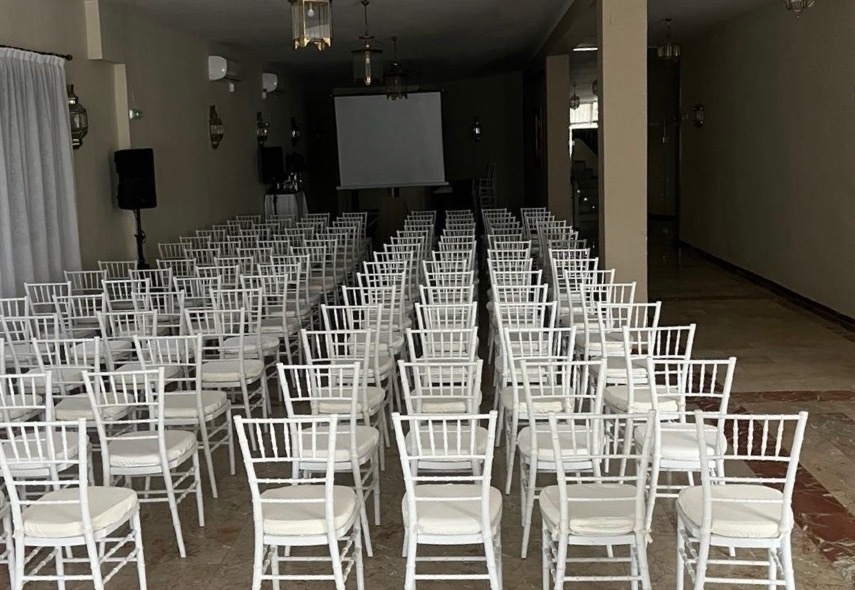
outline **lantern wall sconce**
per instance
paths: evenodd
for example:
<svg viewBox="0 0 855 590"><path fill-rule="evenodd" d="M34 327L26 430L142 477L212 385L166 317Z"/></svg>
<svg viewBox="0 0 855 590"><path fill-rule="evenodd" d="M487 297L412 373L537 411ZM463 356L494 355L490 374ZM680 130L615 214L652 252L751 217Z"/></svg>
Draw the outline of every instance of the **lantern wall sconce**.
<svg viewBox="0 0 855 590"><path fill-rule="evenodd" d="M593 81L592 86L592 92L595 96L599 97L599 82L598 78Z"/></svg>
<svg viewBox="0 0 855 590"><path fill-rule="evenodd" d="M256 118L256 136L258 144L261 148L267 140L269 136L269 123L265 121L261 112L259 111Z"/></svg>
<svg viewBox="0 0 855 590"><path fill-rule="evenodd" d="M476 142L480 142L483 134L483 131L481 123L478 117L475 117L471 126L471 133L473 138Z"/></svg>
<svg viewBox="0 0 855 590"><path fill-rule="evenodd" d="M783 0L786 9L793 12L797 18L801 16L802 12L813 6L816 0Z"/></svg>
<svg viewBox="0 0 855 590"><path fill-rule="evenodd" d="M74 85L67 85L67 98L69 111L71 136L73 149L79 149L82 145L83 139L88 133L89 128L88 121L88 112L74 92Z"/></svg>
<svg viewBox="0 0 855 590"><path fill-rule="evenodd" d="M698 103L693 107L689 117L695 126L699 128L703 128L705 123L705 113L704 104Z"/></svg>
<svg viewBox="0 0 855 590"><path fill-rule="evenodd" d="M143 111L139 110L140 109L129 108L128 114L130 121L134 121L139 120L143 118Z"/></svg>
<svg viewBox="0 0 855 590"><path fill-rule="evenodd" d="M300 140L301 136L301 132L298 126L296 119L293 117L291 117L291 123L290 134L292 146L295 147L297 146Z"/></svg>
<svg viewBox="0 0 855 590"><path fill-rule="evenodd" d="M576 85L574 81L574 92L569 101L569 105L570 109L575 110L579 108L581 104L581 100L576 91Z"/></svg>
<svg viewBox="0 0 855 590"><path fill-rule="evenodd" d="M209 135L212 147L215 151L219 146L224 136L224 127L223 122L217 113L215 105L210 105L209 114Z"/></svg>
<svg viewBox="0 0 855 590"><path fill-rule="evenodd" d="M320 51L328 49L331 45L331 0L289 0L291 5L293 46L295 50L313 45Z"/></svg>

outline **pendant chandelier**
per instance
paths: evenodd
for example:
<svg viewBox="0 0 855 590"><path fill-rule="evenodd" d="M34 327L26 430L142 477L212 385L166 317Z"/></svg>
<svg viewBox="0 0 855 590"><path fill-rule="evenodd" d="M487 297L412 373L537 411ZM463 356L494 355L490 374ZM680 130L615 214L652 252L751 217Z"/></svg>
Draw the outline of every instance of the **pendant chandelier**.
<svg viewBox="0 0 855 590"><path fill-rule="evenodd" d="M798 17L800 17L803 11L809 8L814 4L815 0L783 0L785 4L786 9L791 11Z"/></svg>
<svg viewBox="0 0 855 590"><path fill-rule="evenodd" d="M397 62L397 36L392 36L393 46L393 61L385 77L386 85L386 97L391 100L404 99L408 99L407 86L407 75L405 69Z"/></svg>
<svg viewBox="0 0 855 590"><path fill-rule="evenodd" d="M304 48L313 45L319 50L324 50L329 48L331 44L331 22L332 18L331 7L331 0L290 0L292 16L292 33L294 49Z"/></svg>
<svg viewBox="0 0 855 590"><path fill-rule="evenodd" d="M382 79L382 62L379 57L382 53L382 46L369 32L367 9L368 11L369 0L361 0L364 10L365 32L359 38L358 44L352 51L354 63L354 81L370 87L373 81Z"/></svg>
<svg viewBox="0 0 855 590"><path fill-rule="evenodd" d="M574 81L574 93L571 97L569 103L570 109L574 110L578 109L581 103L581 100L576 91L576 84Z"/></svg>
<svg viewBox="0 0 855 590"><path fill-rule="evenodd" d="M664 61L670 63L674 63L679 60L681 52L680 46L673 40L671 27L672 19L668 18L666 21L667 30L665 42L657 47L657 56Z"/></svg>

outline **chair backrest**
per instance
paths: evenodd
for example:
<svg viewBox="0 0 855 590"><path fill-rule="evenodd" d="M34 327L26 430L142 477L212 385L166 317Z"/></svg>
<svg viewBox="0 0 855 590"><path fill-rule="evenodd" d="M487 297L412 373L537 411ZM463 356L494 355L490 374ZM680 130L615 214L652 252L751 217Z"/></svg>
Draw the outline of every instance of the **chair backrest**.
<svg viewBox="0 0 855 590"><path fill-rule="evenodd" d="M66 396L84 385L83 372L99 370L103 359L102 348L103 344L100 337L80 339L33 339L32 345L37 357L40 373L52 372L53 377L52 386L56 395Z"/></svg>
<svg viewBox="0 0 855 590"><path fill-rule="evenodd" d="M136 335L145 336L152 336L157 335L158 327L158 312L154 310L150 311L143 311L129 310L104 313L99 314L98 317L101 333L104 339L129 339Z"/></svg>
<svg viewBox="0 0 855 590"><path fill-rule="evenodd" d="M701 407L709 412L727 413L736 363L735 356L727 359L665 360L647 359L647 385L651 390L650 394L652 406L661 421L670 420L686 422L694 407ZM631 386L628 390L631 405L635 388Z"/></svg>
<svg viewBox="0 0 855 590"><path fill-rule="evenodd" d="M260 352L260 348L251 354L246 349L247 336L246 329L246 312L243 308L239 309L223 309L193 308L184 310L184 321L189 335L204 335L204 358L230 359L237 361L242 367L246 358L257 356Z"/></svg>
<svg viewBox="0 0 855 590"><path fill-rule="evenodd" d="M482 531L490 531L492 526L490 508L492 464L496 433L497 413L491 411L489 415L458 414L421 416L417 415L401 416L398 412L391 414L405 482L409 535L415 534L414 528L419 520L419 510L430 510L430 506L436 502L451 503L478 503ZM422 471L414 468L421 463L436 463L437 461L474 466L470 472L426 470ZM481 438L482 425L486 425L486 442ZM437 487L444 487L446 491L441 494L436 494Z"/></svg>
<svg viewBox="0 0 855 590"><path fill-rule="evenodd" d="M122 279L129 278L130 271L137 268L137 261L102 261L98 260L99 269L107 273L107 279Z"/></svg>
<svg viewBox="0 0 855 590"><path fill-rule="evenodd" d="M24 531L22 512L39 506L54 513L68 511L79 515L84 534L94 543L91 533L94 529L90 512L88 478L89 456L87 450L88 442L85 418L78 421L41 421L4 423L0 428L4 440L0 447L0 466L11 508L13 530ZM46 497L45 490L57 490L64 488L78 491L62 498L53 495Z"/></svg>
<svg viewBox="0 0 855 590"><path fill-rule="evenodd" d="M554 328L557 320L557 302L537 303L526 302L500 303L497 299L494 304L494 311L499 332L507 328Z"/></svg>
<svg viewBox="0 0 855 590"><path fill-rule="evenodd" d="M364 379L362 366L357 362L341 363L317 363L310 365L290 365L278 364L277 370L285 404L286 414L290 419L304 415L335 414L340 416L342 424L350 424L351 435L355 437L357 421L361 418L365 425L370 424L370 410L366 391L359 386Z"/></svg>
<svg viewBox="0 0 855 590"><path fill-rule="evenodd" d="M622 346L608 346L613 342L622 342L624 328L635 330L643 328L657 328L661 311L661 302L649 303L594 303L595 323L588 321L584 324L585 336L585 354L590 356L592 352L597 355L608 356L624 356L624 350ZM591 342L595 342L599 345L598 349L592 351L590 346Z"/></svg>
<svg viewBox="0 0 855 590"><path fill-rule="evenodd" d="M416 302L414 305L417 327L422 330L429 329L468 329L476 327L477 321L477 303L427 305Z"/></svg>
<svg viewBox="0 0 855 590"><path fill-rule="evenodd" d="M108 279L103 282L103 288L107 303L107 307L109 311L119 311L125 309L132 309L135 295L141 293L146 293L151 291L151 283L149 279L127 279Z"/></svg>
<svg viewBox="0 0 855 590"><path fill-rule="evenodd" d="M481 401L481 376L484 362L480 359L473 361L426 361L412 362L398 361L399 371L408 415L421 414L477 414Z"/></svg>
<svg viewBox="0 0 855 590"><path fill-rule="evenodd" d="M603 361L592 361L576 360L563 356L539 359L521 359L518 366L512 365L514 396L514 412L518 410L520 404L524 404L526 416L532 426L539 421L544 421L549 413L572 412L601 414L603 406L603 396L606 382ZM533 427L530 432L535 435L537 429Z"/></svg>
<svg viewBox="0 0 855 590"><path fill-rule="evenodd" d="M431 287L420 285L419 290L422 303L431 305L440 304L463 304L472 303L475 299L474 285L451 287Z"/></svg>
<svg viewBox="0 0 855 590"><path fill-rule="evenodd" d="M93 330L99 327L98 315L107 311L107 305L106 298L102 291L96 294L61 296L56 296L56 308L63 325L64 332L71 337L85 337L92 334Z"/></svg>
<svg viewBox="0 0 855 590"><path fill-rule="evenodd" d="M4 298L0 298L0 317L19 317L29 315L31 312L31 304L29 298L25 296L26 297Z"/></svg>
<svg viewBox="0 0 855 590"><path fill-rule="evenodd" d="M102 457L103 485L110 485L111 477L110 443L131 433L140 442L157 440L158 453L162 463L167 463L167 451L164 436L166 429L166 419L164 410L165 394L164 368L148 370L101 372L97 370L84 372L85 386L98 435Z"/></svg>
<svg viewBox="0 0 855 590"><path fill-rule="evenodd" d="M52 373L35 373L0 375L0 421L7 423L33 420L31 419L50 421L54 420L52 388Z"/></svg>
<svg viewBox="0 0 855 590"><path fill-rule="evenodd" d="M147 269L132 269L129 274L131 279L148 279L151 290L158 291L171 290L173 285L173 273L171 268L149 268Z"/></svg>
<svg viewBox="0 0 855 590"><path fill-rule="evenodd" d="M96 271L64 271L65 280L71 284L71 290L74 295L79 295L97 293L101 293L103 281L107 279L107 272L104 270Z"/></svg>
<svg viewBox="0 0 855 590"><path fill-rule="evenodd" d="M263 530L263 521L266 514L273 510L296 514L323 513L328 544L333 552L339 547L336 532L341 524L336 522L334 500L336 445L338 426L338 417L334 415L321 416L306 416L283 418L253 418L235 417L235 427L251 492L254 523L258 530ZM279 497L273 494L264 494L267 490L292 486L324 486L324 495L316 499ZM324 478L317 478L319 464ZM312 468L311 472L301 466L308 463ZM251 444L250 440L259 442Z"/></svg>
<svg viewBox="0 0 855 590"><path fill-rule="evenodd" d="M65 282L49 283L24 283L26 296L29 298L32 314L56 313L55 300L56 296L69 296L72 294L70 281Z"/></svg>
<svg viewBox="0 0 855 590"><path fill-rule="evenodd" d="M134 295L134 310L139 311L153 311L157 313L157 326L159 330L167 329L171 333L184 333L184 319L185 295L184 291L153 291L146 293L138 293Z"/></svg>
<svg viewBox="0 0 855 590"><path fill-rule="evenodd" d="M179 243L159 243L158 245L159 259L163 260L172 259L183 259L186 255L186 247L184 243L177 242Z"/></svg>
<svg viewBox="0 0 855 590"><path fill-rule="evenodd" d="M193 336L134 336L133 338L138 360L143 370L155 370L159 368L175 368L170 373L169 383L172 387L165 395L173 395L175 391L201 393L202 389L202 365L204 358L203 337L200 333ZM197 405L201 405L201 398L197 398Z"/></svg>
<svg viewBox="0 0 855 590"><path fill-rule="evenodd" d="M716 443L698 445L701 465L714 465L715 469L700 469L703 494L701 529L709 534L714 512L737 502L759 512L779 511L778 530L768 532L770 537L788 533L793 529L792 497L808 415L805 411L795 414L772 415L754 414L739 414L733 415L707 414L697 411L694 416L698 440L706 440L712 428L716 434ZM767 494L754 493L750 499L741 494L731 496L720 486L751 485L769 487ZM744 469L746 464L757 467L750 470Z"/></svg>
<svg viewBox="0 0 855 590"><path fill-rule="evenodd" d="M6 344L4 348L5 359L3 367L7 367L11 364L17 374L38 367L38 355L33 346L33 339L64 337L64 332L59 317L52 314L47 315L40 315L16 317L0 317L0 325L3 331L3 338Z"/></svg>
<svg viewBox="0 0 855 590"><path fill-rule="evenodd" d="M164 269L170 269L173 275L173 279L179 277L183 278L194 277L197 264L194 258L182 258L180 259L159 259L157 262L159 268Z"/></svg>
<svg viewBox="0 0 855 590"><path fill-rule="evenodd" d="M476 327L464 329L444 329L420 330L406 329L405 334L410 360L461 360L474 361L477 356L478 340Z"/></svg>

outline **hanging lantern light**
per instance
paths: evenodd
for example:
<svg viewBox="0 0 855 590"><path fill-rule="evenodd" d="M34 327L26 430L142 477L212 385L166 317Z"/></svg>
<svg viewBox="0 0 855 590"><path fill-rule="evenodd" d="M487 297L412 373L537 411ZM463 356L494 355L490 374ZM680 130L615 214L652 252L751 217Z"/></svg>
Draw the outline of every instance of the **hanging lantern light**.
<svg viewBox="0 0 855 590"><path fill-rule="evenodd" d="M483 132L482 126L479 118L476 116L473 121L471 128L471 133L473 138L476 142L480 142L481 138L482 138Z"/></svg>
<svg viewBox="0 0 855 590"><path fill-rule="evenodd" d="M803 11L811 7L815 2L815 0L783 0L785 4L786 9L793 12L796 16L796 17L800 17Z"/></svg>
<svg viewBox="0 0 855 590"><path fill-rule="evenodd" d="M393 46L393 61L388 72L385 77L386 81L386 97L391 100L404 99L408 99L407 86L407 76L406 72L397 60L397 36L392 36Z"/></svg>
<svg viewBox="0 0 855 590"><path fill-rule="evenodd" d="M571 97L569 103L570 109L574 110L578 109L581 103L581 100L576 91L576 84L574 81L574 93Z"/></svg>
<svg viewBox="0 0 855 590"><path fill-rule="evenodd" d="M260 147L264 145L267 140L269 136L269 123L265 121L261 112L257 112L256 131L257 142Z"/></svg>
<svg viewBox="0 0 855 590"><path fill-rule="evenodd" d="M292 16L292 33L294 49L304 48L313 45L319 50L328 49L331 45L331 23L332 19L331 6L331 0L290 0Z"/></svg>
<svg viewBox="0 0 855 590"><path fill-rule="evenodd" d="M377 41L369 32L367 10L368 10L369 0L360 0L364 10L365 33L360 36L356 46L352 51L354 63L354 81L370 87L373 81L382 79L382 62L379 57L382 52L382 44Z"/></svg>
<svg viewBox="0 0 855 590"><path fill-rule="evenodd" d="M665 42L657 47L657 56L664 61L670 63L674 63L679 60L681 52L680 46L673 40L671 27L672 19L669 18L665 20L667 29Z"/></svg>
<svg viewBox="0 0 855 590"><path fill-rule="evenodd" d="M87 110L80 102L78 97L74 92L74 85L67 85L67 97L70 119L70 125L73 150L79 149L82 145L83 138L88 134L88 114Z"/></svg>

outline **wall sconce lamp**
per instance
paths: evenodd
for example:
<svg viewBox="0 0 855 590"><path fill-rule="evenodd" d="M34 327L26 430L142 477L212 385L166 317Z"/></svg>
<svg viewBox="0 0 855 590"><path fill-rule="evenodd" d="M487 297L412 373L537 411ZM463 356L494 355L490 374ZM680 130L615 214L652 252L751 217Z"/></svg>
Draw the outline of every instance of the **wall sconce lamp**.
<svg viewBox="0 0 855 590"><path fill-rule="evenodd" d="M217 113L215 105L210 105L209 116L209 134L212 148L216 150L219 146L224 136L224 127L223 122Z"/></svg>
<svg viewBox="0 0 855 590"><path fill-rule="evenodd" d="M296 147L301 137L301 132L298 126L296 119L293 117L291 117L291 122L290 135L291 139L292 147Z"/></svg>
<svg viewBox="0 0 855 590"><path fill-rule="evenodd" d="M256 136L258 144L261 148L267 140L269 136L269 123L265 121L261 112L259 111L256 118Z"/></svg>
<svg viewBox="0 0 855 590"><path fill-rule="evenodd" d="M478 117L476 116L473 121L471 128L471 133L473 138L476 142L480 142L483 132L481 123Z"/></svg>
<svg viewBox="0 0 855 590"><path fill-rule="evenodd" d="M705 113L704 104L699 103L694 106L689 114L687 114L685 118L691 121L698 128L703 128L705 123Z"/></svg>
<svg viewBox="0 0 855 590"><path fill-rule="evenodd" d="M89 127L88 124L88 112L74 92L74 85L67 85L67 99L69 111L71 136L73 149L79 149L82 145L83 138L88 134Z"/></svg>

